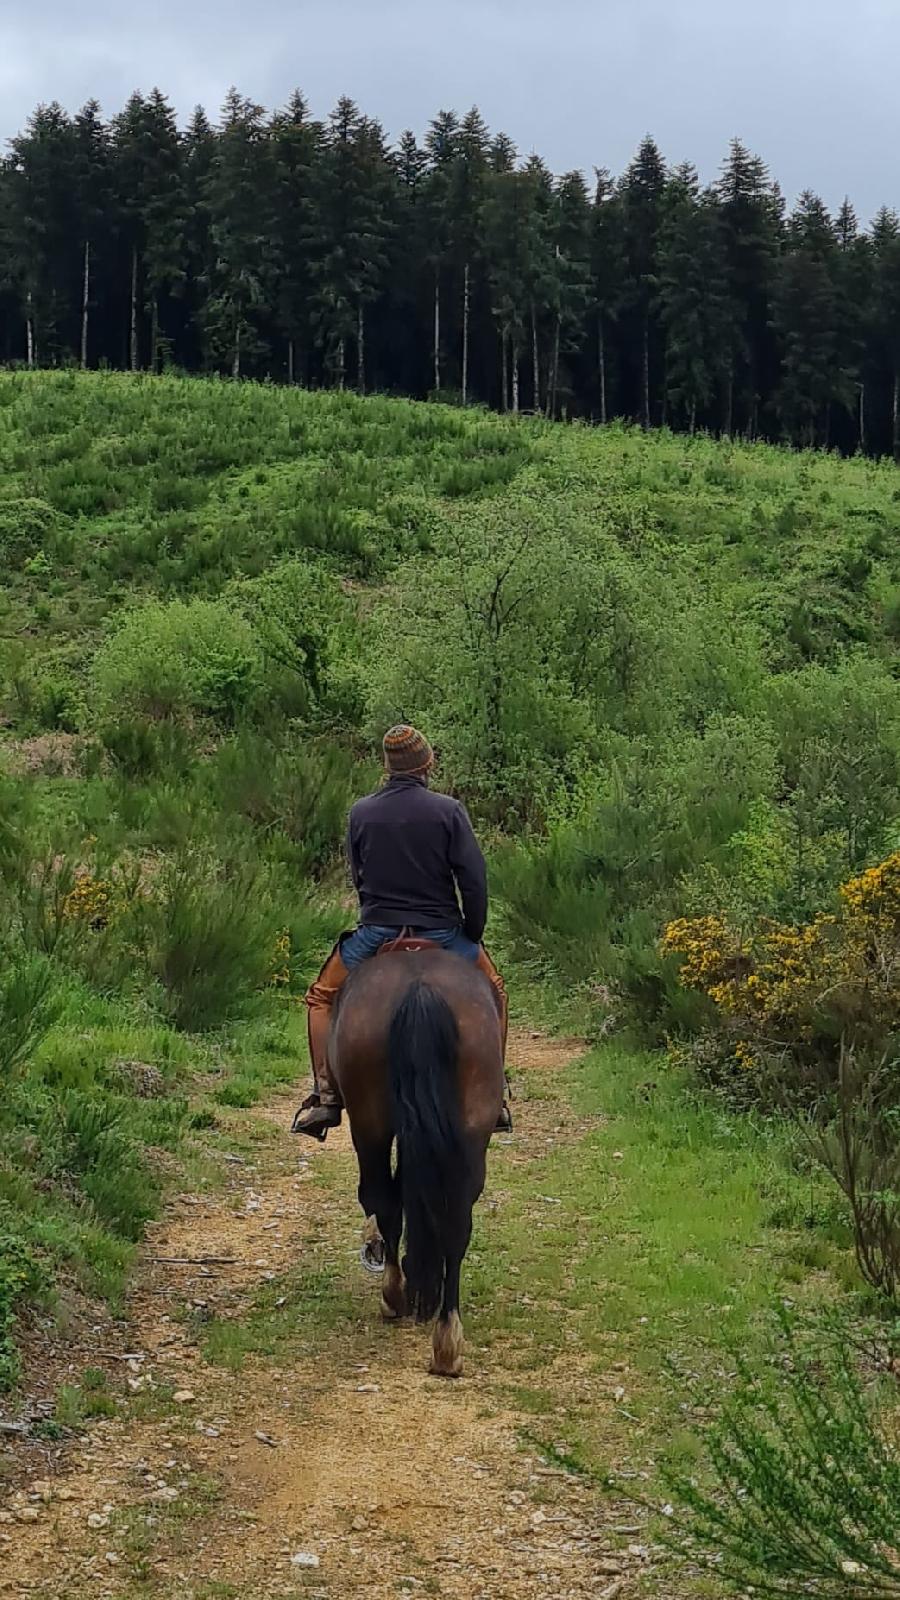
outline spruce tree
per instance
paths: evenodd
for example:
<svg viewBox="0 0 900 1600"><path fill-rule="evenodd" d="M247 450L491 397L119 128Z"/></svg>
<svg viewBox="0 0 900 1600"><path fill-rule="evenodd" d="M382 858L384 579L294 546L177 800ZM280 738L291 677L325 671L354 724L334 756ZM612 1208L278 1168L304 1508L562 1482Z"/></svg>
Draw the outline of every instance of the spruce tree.
<svg viewBox="0 0 900 1600"><path fill-rule="evenodd" d="M486 189L484 212L485 251L491 290L492 309L501 343L501 409L519 410L521 355L530 321L532 294L537 276L535 253L540 247L541 233L535 213L540 184L534 171L501 171L490 176Z"/></svg>
<svg viewBox="0 0 900 1600"><path fill-rule="evenodd" d="M818 441L828 442L831 404L836 398L846 403L846 376L838 366L839 343L837 319L837 242L833 224L820 198L808 191L802 195L789 226L787 246L780 265L774 304L774 322L782 347L781 379L776 399L779 415L790 438L811 447Z"/></svg>
<svg viewBox="0 0 900 1600"><path fill-rule="evenodd" d="M73 125L60 105L38 106L24 133L11 141L10 184L11 210L7 243L10 276L22 307L25 325L25 353L27 365L52 364L66 357L74 348L74 307L80 260L76 204L76 157Z"/></svg>
<svg viewBox="0 0 900 1600"><path fill-rule="evenodd" d="M316 171L314 231L310 235L313 325L323 352L325 370L337 387L345 387L347 343L356 335L358 385L365 387L364 329L366 309L387 281L390 263L389 249L394 230L392 175L380 126L363 118L352 99L340 99L331 118Z"/></svg>
<svg viewBox="0 0 900 1600"><path fill-rule="evenodd" d="M553 249L551 271L554 285L555 317L546 412L551 417L557 414L560 390L560 355L575 357L584 346L586 319L592 291L592 214L590 198L582 175L576 171L562 176L553 189L552 236ZM574 387L569 383L566 393L572 395Z"/></svg>
<svg viewBox="0 0 900 1600"><path fill-rule="evenodd" d="M599 414L601 424L608 422L610 387L608 352L608 339L610 328L615 326L622 308L626 268L621 198L607 169L596 169L593 212L591 265L592 275L592 294L597 326L597 359Z"/></svg>
<svg viewBox="0 0 900 1600"><path fill-rule="evenodd" d="M428 169L426 192L427 215L426 258L432 278L433 300L432 339L433 373L433 391L439 394L441 387L441 344L442 340L441 303L442 282L453 245L453 224L452 195L455 169L458 156L459 120L454 111L441 111L429 126L425 141Z"/></svg>
<svg viewBox="0 0 900 1600"><path fill-rule="evenodd" d="M267 135L263 108L232 89L227 95L207 181L207 199L210 223L211 261L204 320L207 349L213 361L226 367L236 379L268 352L265 325L273 310L275 169L271 143Z"/></svg>
<svg viewBox="0 0 900 1600"><path fill-rule="evenodd" d="M771 310L781 238L781 201L771 184L765 164L736 139L732 143L717 188L722 211L728 267L729 298L733 309L730 345L730 366L723 423L725 433L732 434L738 413L751 437L758 431L760 408L776 380L776 362L771 323Z"/></svg>
<svg viewBox="0 0 900 1600"><path fill-rule="evenodd" d="M640 397L639 413L641 424L646 430L651 425L651 392L654 369L660 365L660 344L656 312L659 239L666 174L663 159L653 139L646 135L620 183L626 268L625 303L630 312L632 332L640 363L639 389Z"/></svg>
<svg viewBox="0 0 900 1600"><path fill-rule="evenodd" d="M212 276L212 249L210 207L210 178L216 150L216 136L204 109L199 106L194 110L184 137L182 161L185 202L185 267L184 300L186 323L185 333L192 364L198 358L205 363L203 330L206 324L206 302Z"/></svg>
<svg viewBox="0 0 900 1600"><path fill-rule="evenodd" d="M867 421L866 411L867 341L873 314L873 257L871 240L859 230L856 214L848 198L844 200L836 220L838 255L835 266L837 300L838 366L846 376L846 399L860 451L865 452Z"/></svg>
<svg viewBox="0 0 900 1600"><path fill-rule="evenodd" d="M291 384L307 369L312 287L306 243L315 229L315 171L323 135L322 125L311 118L306 100L298 89L291 96L285 110L273 119L272 128L276 191L273 219L275 228L274 251L277 262L277 320L287 348L286 374Z"/></svg>
<svg viewBox="0 0 900 1600"><path fill-rule="evenodd" d="M141 309L150 314L149 356L151 371L159 368L160 334L164 296L181 291L186 271L185 196L182 178L180 142L172 107L157 88L146 98L135 92L113 124L113 172L127 255L129 319L128 336L129 364L134 372L141 366Z"/></svg>
<svg viewBox="0 0 900 1600"><path fill-rule="evenodd" d="M877 358L887 377L890 425L889 430L890 448L895 460L900 464L900 217L885 208L878 213L873 229L873 330L877 343Z"/></svg>
<svg viewBox="0 0 900 1600"><path fill-rule="evenodd" d="M80 237L82 241L82 272L80 316L79 359L82 370L89 364L89 331L99 246L108 229L111 204L111 158L109 133L102 119L98 102L91 99L75 117L73 162L76 210Z"/></svg>
<svg viewBox="0 0 900 1600"><path fill-rule="evenodd" d="M484 269L483 214L490 141L487 127L477 107L472 107L460 124L450 201L453 214L452 231L457 280L461 283L462 309L461 321L460 388L463 406L468 402L470 383L470 337L473 295L477 289L476 274L480 277Z"/></svg>
<svg viewBox="0 0 900 1600"><path fill-rule="evenodd" d="M727 373L730 312L728 301L724 235L720 209L715 193L701 194L696 170L687 163L678 168L667 183L659 249L659 307L665 337L667 398L678 421L694 434L698 417L709 406Z"/></svg>

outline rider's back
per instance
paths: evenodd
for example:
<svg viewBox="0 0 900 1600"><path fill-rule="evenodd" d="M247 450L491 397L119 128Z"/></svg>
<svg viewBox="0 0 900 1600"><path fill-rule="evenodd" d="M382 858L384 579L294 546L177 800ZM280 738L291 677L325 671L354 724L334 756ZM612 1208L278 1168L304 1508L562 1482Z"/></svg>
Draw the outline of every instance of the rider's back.
<svg viewBox="0 0 900 1600"><path fill-rule="evenodd" d="M448 928L462 923L469 937L478 943L483 933L487 902L485 864L463 805L452 797L433 791L416 778L393 778L377 792L357 802L351 810L348 831L348 855L360 902L361 922L386 927ZM457 896L457 885L463 901L462 911Z"/></svg>

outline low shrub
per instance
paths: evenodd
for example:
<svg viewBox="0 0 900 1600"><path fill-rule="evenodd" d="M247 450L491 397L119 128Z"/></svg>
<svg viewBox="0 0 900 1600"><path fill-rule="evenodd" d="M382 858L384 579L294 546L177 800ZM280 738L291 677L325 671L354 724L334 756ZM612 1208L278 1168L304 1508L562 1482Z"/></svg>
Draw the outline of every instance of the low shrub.
<svg viewBox="0 0 900 1600"><path fill-rule="evenodd" d="M853 1346L834 1351L823 1365L821 1351L804 1352L788 1326L777 1377L756 1374L740 1361L738 1383L720 1418L705 1428L699 1447L709 1469L708 1483L672 1470L663 1474L672 1500L669 1543L691 1563L741 1595L814 1596L821 1600L887 1600L900 1594L900 1458L877 1424L853 1363Z"/></svg>
<svg viewBox="0 0 900 1600"><path fill-rule="evenodd" d="M186 852L166 865L142 911L142 937L149 969L160 988L162 1011L176 1028L192 1031L213 1027L245 1010L271 975L272 957L279 931L279 916L259 871L249 867L229 871L197 854Z"/></svg>
<svg viewBox="0 0 900 1600"><path fill-rule="evenodd" d="M251 625L224 601L151 602L129 612L97 654L94 662L95 714L99 725L115 727L126 717L154 721L205 715L231 723L251 698L261 679L261 653Z"/></svg>

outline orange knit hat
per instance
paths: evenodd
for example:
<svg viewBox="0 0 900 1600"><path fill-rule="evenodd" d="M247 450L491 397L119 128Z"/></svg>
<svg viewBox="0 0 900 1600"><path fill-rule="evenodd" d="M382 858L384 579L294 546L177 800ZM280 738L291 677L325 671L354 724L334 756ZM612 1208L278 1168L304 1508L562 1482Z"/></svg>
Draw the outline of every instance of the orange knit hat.
<svg viewBox="0 0 900 1600"><path fill-rule="evenodd" d="M430 745L423 735L409 724L399 724L388 730L383 739L383 749L386 767L391 776L420 776L429 771L434 763L434 754Z"/></svg>

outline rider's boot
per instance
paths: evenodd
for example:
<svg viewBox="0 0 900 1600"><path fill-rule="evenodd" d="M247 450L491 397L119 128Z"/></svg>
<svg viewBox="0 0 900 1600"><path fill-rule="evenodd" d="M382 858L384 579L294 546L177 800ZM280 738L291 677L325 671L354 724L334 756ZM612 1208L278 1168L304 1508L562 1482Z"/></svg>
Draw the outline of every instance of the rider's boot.
<svg viewBox="0 0 900 1600"><path fill-rule="evenodd" d="M500 1018L503 1058L505 1062L508 1033L508 998L503 979L482 944L479 949L478 968L488 979L491 984L498 1013ZM494 1132L511 1132L513 1127L509 1101L509 1084L504 1071L505 1094Z"/></svg>
<svg viewBox="0 0 900 1600"><path fill-rule="evenodd" d="M343 1103L330 1069L327 1047L334 1001L349 973L336 946L305 998L308 1014L308 1040L314 1083L314 1091L303 1103L293 1119L292 1131L324 1141L330 1128L337 1127L341 1121Z"/></svg>

